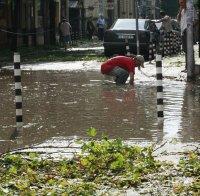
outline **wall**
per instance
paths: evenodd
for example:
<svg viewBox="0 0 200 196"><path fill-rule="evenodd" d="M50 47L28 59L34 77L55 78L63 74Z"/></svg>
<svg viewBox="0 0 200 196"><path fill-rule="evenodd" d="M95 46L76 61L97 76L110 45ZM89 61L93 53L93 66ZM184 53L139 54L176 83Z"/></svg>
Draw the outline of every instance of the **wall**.
<svg viewBox="0 0 200 196"><path fill-rule="evenodd" d="M67 7L68 3L68 0L11 0L5 0L5 5L0 4L0 28L10 31L14 32L21 33L21 35L15 36L12 34L0 32L0 47L10 46L14 49L16 46L27 45L34 45L53 44L55 43L57 30L61 17L67 17L69 12Z"/></svg>
<svg viewBox="0 0 200 196"><path fill-rule="evenodd" d="M119 3L119 18L135 18L135 0L120 0Z"/></svg>
<svg viewBox="0 0 200 196"><path fill-rule="evenodd" d="M170 16L173 18L176 18L179 7L178 0L162 0L162 7L165 12Z"/></svg>

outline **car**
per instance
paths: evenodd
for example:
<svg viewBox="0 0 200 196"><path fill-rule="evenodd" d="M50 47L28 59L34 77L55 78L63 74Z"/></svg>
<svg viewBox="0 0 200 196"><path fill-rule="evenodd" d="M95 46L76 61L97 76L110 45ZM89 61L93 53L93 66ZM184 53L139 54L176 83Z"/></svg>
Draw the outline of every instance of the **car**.
<svg viewBox="0 0 200 196"><path fill-rule="evenodd" d="M136 19L132 19L126 18L124 19L117 19L114 23L109 29L105 31L103 44L104 48L104 54L109 57L118 54L126 55L126 41L127 39L131 54L137 54L136 35ZM138 19L138 26L139 42L140 54L144 56L147 60L148 57L149 49L150 31L147 28L150 20L148 19Z"/></svg>

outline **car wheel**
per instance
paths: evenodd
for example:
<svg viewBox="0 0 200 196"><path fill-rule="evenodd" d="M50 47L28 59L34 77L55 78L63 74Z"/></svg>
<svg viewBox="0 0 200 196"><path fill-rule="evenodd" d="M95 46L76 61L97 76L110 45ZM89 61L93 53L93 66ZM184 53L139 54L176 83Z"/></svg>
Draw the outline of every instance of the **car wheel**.
<svg viewBox="0 0 200 196"><path fill-rule="evenodd" d="M105 48L104 46L104 54L107 58L108 57L112 56L112 53L110 48Z"/></svg>
<svg viewBox="0 0 200 196"><path fill-rule="evenodd" d="M149 60L149 50L146 50L142 52L142 54L145 60Z"/></svg>

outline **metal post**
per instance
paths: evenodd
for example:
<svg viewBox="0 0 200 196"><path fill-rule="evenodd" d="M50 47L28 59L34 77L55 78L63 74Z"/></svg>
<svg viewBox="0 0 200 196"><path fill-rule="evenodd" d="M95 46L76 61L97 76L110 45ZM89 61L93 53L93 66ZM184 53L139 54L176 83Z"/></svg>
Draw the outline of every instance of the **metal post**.
<svg viewBox="0 0 200 196"><path fill-rule="evenodd" d="M193 17L194 9L193 0L188 0L186 6L187 4L187 9L188 13L187 18L187 81L191 81L195 79L195 73L194 75L195 65L194 56L193 39L193 22L194 18Z"/></svg>
<svg viewBox="0 0 200 196"><path fill-rule="evenodd" d="M22 114L22 92L21 77L20 60L20 54L18 53L14 53L14 72L15 88L15 95L16 111L16 130L17 132L22 131L23 127Z"/></svg>
<svg viewBox="0 0 200 196"><path fill-rule="evenodd" d="M163 110L163 92L162 77L163 79L162 72L162 55L158 54L156 54L156 70L157 86L157 114L158 122L162 122L163 120L164 115Z"/></svg>
<svg viewBox="0 0 200 196"><path fill-rule="evenodd" d="M150 64L153 59L153 44L150 40L149 47L149 62Z"/></svg>
<svg viewBox="0 0 200 196"><path fill-rule="evenodd" d="M198 3L199 8L198 11L199 9L198 20L198 29L199 27L198 32L198 38L199 52L199 58L200 56L200 0Z"/></svg>
<svg viewBox="0 0 200 196"><path fill-rule="evenodd" d="M155 19L156 17L155 18L156 13L155 15L155 8L156 10L155 6L156 8L155 4L155 0L152 0L152 6L151 4L152 8L151 6L153 18Z"/></svg>
<svg viewBox="0 0 200 196"><path fill-rule="evenodd" d="M130 56L130 49L128 41L128 39L125 39L126 51L126 55L129 56Z"/></svg>
<svg viewBox="0 0 200 196"><path fill-rule="evenodd" d="M137 50L137 54L138 56L140 52L139 43L139 32L138 17L138 2L139 1L135 0L135 9L136 23L136 42Z"/></svg>

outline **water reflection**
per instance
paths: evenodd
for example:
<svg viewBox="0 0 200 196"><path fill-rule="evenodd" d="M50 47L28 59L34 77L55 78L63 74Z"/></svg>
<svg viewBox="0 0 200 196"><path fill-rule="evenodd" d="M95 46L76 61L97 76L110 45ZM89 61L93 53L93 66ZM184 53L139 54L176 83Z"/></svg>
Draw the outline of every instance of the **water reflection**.
<svg viewBox="0 0 200 196"><path fill-rule="evenodd" d="M174 138L180 138L180 136L179 134L182 129L181 125L182 117L182 110L181 112L183 105L183 95L185 87L185 83L175 81L169 81L171 82L166 82L164 86L164 96L165 108L164 112L165 118L164 125L165 139Z"/></svg>
<svg viewBox="0 0 200 196"><path fill-rule="evenodd" d="M165 117L164 128L158 128L156 114L156 86L152 85L152 81L148 82L135 81L135 87L130 87L129 85L122 87L116 86L115 84L103 82L103 76L97 71L57 71L22 71L23 98L23 112L24 130L20 135L23 143L20 145L14 142L2 141L8 140L14 129L15 123L14 86L12 71L5 73L1 73L0 80L0 97L1 101L0 106L0 143L1 151L20 146L39 143L54 137L86 136L86 130L90 127L95 127L98 131L99 137L103 132L113 138L120 138L138 141L160 141L164 138L169 137L177 137L187 141L191 139L195 140L199 140L199 130L197 130L200 125L199 118L200 111L199 100L199 87L192 86L192 91L182 83L169 81L164 84L165 94L164 93L165 105Z"/></svg>
<svg viewBox="0 0 200 196"><path fill-rule="evenodd" d="M189 141L199 141L200 139L200 85L196 85L188 84L185 89L184 92L183 100L182 115L182 119L181 123L182 129L180 132L181 137L184 142Z"/></svg>

